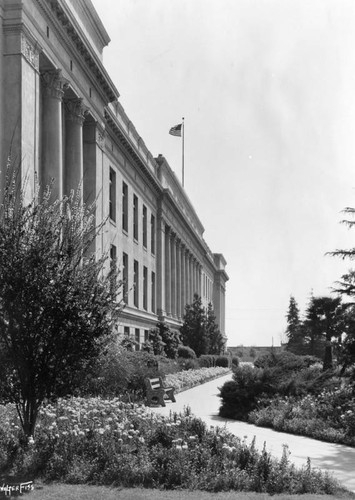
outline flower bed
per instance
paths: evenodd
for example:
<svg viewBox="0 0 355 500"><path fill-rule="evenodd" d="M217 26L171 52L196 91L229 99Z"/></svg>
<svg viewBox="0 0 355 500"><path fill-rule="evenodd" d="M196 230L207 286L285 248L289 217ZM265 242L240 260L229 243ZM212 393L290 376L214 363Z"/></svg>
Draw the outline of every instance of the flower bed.
<svg viewBox="0 0 355 500"><path fill-rule="evenodd" d="M0 423L0 472L12 474L30 474L35 478L72 483L106 484L115 486L201 489L213 491L238 490L278 493L335 493L339 489L327 475L312 469L309 462L304 468L299 470L289 464L287 447L280 462L274 459L264 450L261 454L256 450L254 444L250 445L222 429L207 430L206 425L187 411L182 415L173 414L169 418L152 414L142 406L124 403L118 399L105 400L98 398L60 399L56 404L48 404L41 410L36 433L27 446L23 445L15 414L9 406L5 417Z"/></svg>
<svg viewBox="0 0 355 500"><path fill-rule="evenodd" d="M231 371L230 368L218 367L212 367L210 368L202 368L194 370L189 370L166 375L165 381L165 385L174 387L176 392L180 392L214 379L227 374Z"/></svg>
<svg viewBox="0 0 355 500"><path fill-rule="evenodd" d="M259 426L270 427L277 430L315 438L325 441L355 446L355 399L352 387L346 386L333 390L324 390L318 395L309 395L302 397L277 397L270 399L260 399L257 409L250 413L248 421Z"/></svg>

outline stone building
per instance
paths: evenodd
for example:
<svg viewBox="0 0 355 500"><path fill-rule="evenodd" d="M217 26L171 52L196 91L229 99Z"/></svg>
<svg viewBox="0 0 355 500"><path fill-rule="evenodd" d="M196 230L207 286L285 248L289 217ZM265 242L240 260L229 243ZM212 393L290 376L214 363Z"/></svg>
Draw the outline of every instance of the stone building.
<svg viewBox="0 0 355 500"><path fill-rule="evenodd" d="M221 332L225 335L225 284L228 279L223 255L212 253L203 238L204 228L178 179L163 156L153 157L119 102L119 93L103 65L102 54L110 39L90 0L0 0L1 33L0 50L1 95L0 102L0 154L3 167L10 156L21 165L21 174L30 199L38 181L43 185L54 179L53 198L68 194L81 183L83 201L88 204L96 201L96 221L109 217L105 229L96 240L95 249L98 255L106 251L119 263L125 283L124 291L126 304L119 327L121 331L142 343L150 328L163 318L174 328L180 327L185 304L192 302L193 294L198 292L205 306L212 301ZM3 186L5 168L1 168L0 182Z"/></svg>

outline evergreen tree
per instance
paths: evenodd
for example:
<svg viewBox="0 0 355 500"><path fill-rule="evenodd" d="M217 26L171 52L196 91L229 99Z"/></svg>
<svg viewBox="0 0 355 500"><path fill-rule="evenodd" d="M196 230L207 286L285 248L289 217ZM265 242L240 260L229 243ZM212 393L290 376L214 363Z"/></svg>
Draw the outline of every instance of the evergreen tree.
<svg viewBox="0 0 355 500"><path fill-rule="evenodd" d="M295 354L303 354L304 348L304 343L303 334L302 323L299 316L299 309L295 299L292 295L290 298L288 311L286 316L287 320L286 336L288 337L287 349Z"/></svg>
<svg viewBox="0 0 355 500"><path fill-rule="evenodd" d="M180 329L181 337L183 344L193 349L198 357L204 354L209 354L209 338L207 332L206 323L207 323L205 310L202 304L201 298L195 293L193 303L185 305L185 314L183 320L183 324Z"/></svg>
<svg viewBox="0 0 355 500"><path fill-rule="evenodd" d="M355 269L351 269L345 274L344 274L336 284L334 291L338 293L342 296L346 297L347 303L344 305L346 322L345 323L345 338L342 343L343 351L340 356L343 363L343 371L348 366L355 363L355 305L354 301L355 295ZM349 249L338 249L332 252L329 252L328 255L339 257L344 260L348 259L352 261L355 260L355 248ZM343 212L348 218L341 222L351 229L355 224L355 208L347 207Z"/></svg>
<svg viewBox="0 0 355 500"><path fill-rule="evenodd" d="M209 302L206 315L206 331L209 341L209 350L208 354L219 354L223 353L225 346L225 340L220 331L216 321L216 317L214 313L213 306Z"/></svg>
<svg viewBox="0 0 355 500"><path fill-rule="evenodd" d="M319 316L317 310L317 306L315 302L315 298L312 293L310 299L306 309L305 318L303 322L305 349L305 354L316 356L322 358L324 351L324 339L322 335L322 329L319 320Z"/></svg>

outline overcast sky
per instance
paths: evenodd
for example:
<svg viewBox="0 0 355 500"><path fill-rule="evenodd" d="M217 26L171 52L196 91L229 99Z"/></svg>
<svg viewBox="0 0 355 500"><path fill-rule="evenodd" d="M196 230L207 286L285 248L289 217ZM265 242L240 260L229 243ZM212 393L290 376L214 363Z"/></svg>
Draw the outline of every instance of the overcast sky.
<svg viewBox="0 0 355 500"><path fill-rule="evenodd" d="M163 153L176 175L181 178L181 139L168 134L170 127L179 123L185 116L185 188L205 228L205 239L213 252L223 253L227 261L226 330L230 345L279 345L286 326L285 318L290 296L294 296L303 312L312 290L314 295L330 295L333 283L350 267L350 263L325 256L327 251L354 246L355 234L340 224L343 207L355 205L355 2L351 0L92 0L111 38L110 44L104 51L104 64L121 95L120 101L153 156Z"/></svg>

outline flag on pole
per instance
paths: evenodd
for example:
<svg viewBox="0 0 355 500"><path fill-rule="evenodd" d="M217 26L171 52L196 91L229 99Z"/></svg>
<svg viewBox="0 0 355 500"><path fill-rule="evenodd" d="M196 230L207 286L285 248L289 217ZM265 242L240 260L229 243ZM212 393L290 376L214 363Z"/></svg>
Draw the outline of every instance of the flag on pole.
<svg viewBox="0 0 355 500"><path fill-rule="evenodd" d="M170 135L181 137L182 135L182 123L172 127L169 132Z"/></svg>

